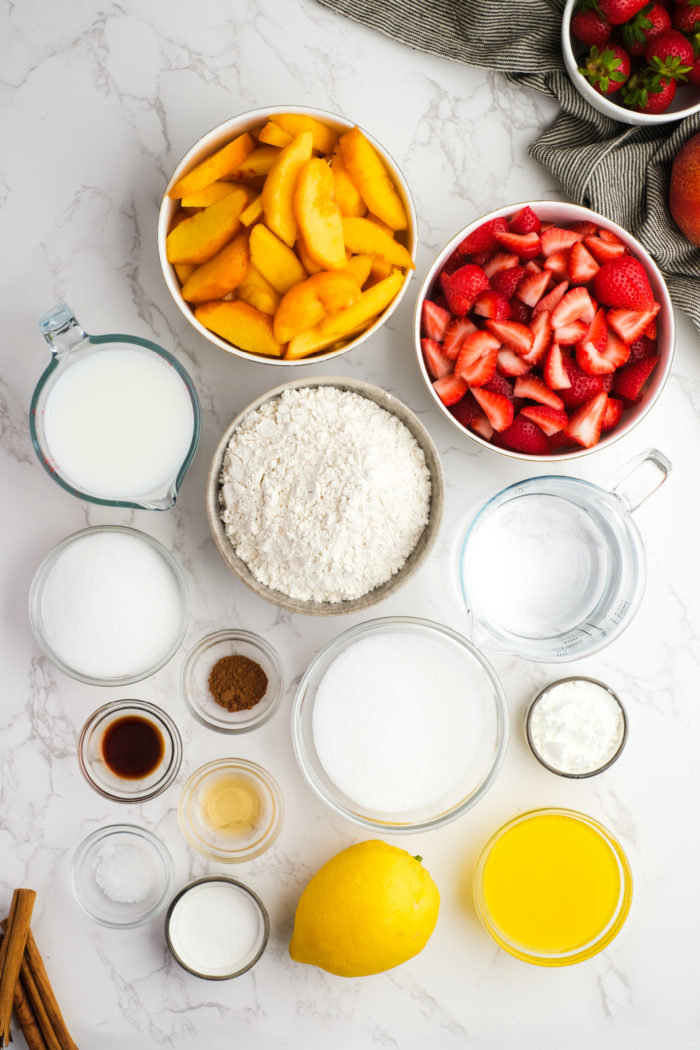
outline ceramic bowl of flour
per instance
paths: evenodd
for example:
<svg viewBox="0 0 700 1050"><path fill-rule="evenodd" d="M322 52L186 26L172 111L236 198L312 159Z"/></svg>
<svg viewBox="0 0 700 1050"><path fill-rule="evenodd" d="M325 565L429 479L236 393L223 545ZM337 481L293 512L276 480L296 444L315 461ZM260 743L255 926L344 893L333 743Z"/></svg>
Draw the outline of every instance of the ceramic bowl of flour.
<svg viewBox="0 0 700 1050"><path fill-rule="evenodd" d="M437 449L424 426L403 403L379 388L352 378L315 377L279 385L251 403L228 425L213 456L207 483L207 512L212 535L225 564L258 596L289 611L311 615L331 615L362 611L392 595L414 575L428 555L436 539L442 514L444 481ZM329 420L330 438L313 424L322 409ZM268 461L258 455L265 441L271 446ZM297 425L303 408L306 429Z"/></svg>

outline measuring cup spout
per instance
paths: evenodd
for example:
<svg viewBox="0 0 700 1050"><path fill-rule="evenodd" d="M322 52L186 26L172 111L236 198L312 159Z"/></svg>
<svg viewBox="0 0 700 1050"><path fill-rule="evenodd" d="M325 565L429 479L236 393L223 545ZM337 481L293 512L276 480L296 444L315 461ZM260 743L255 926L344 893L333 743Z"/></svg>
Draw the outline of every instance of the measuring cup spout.
<svg viewBox="0 0 700 1050"><path fill-rule="evenodd" d="M635 510L665 482L672 468L670 460L660 451L652 448L636 457L625 466L618 481L610 490L612 494L619 498L630 512Z"/></svg>
<svg viewBox="0 0 700 1050"><path fill-rule="evenodd" d="M68 304L62 301L39 317L38 324L43 335L50 347L53 355L57 357L70 352L83 344L88 338L88 334L82 329Z"/></svg>

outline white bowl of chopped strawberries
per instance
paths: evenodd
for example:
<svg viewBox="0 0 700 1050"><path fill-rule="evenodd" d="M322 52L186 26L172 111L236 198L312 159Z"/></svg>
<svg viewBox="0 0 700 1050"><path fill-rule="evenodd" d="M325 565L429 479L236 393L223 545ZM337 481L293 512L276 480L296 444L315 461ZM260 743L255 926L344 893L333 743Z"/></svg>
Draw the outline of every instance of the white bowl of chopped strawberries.
<svg viewBox="0 0 700 1050"><path fill-rule="evenodd" d="M535 202L505 206L486 215L461 230L440 252L422 284L417 302L414 326L418 363L431 395L446 417L459 429L484 446L517 458L563 460L581 456L617 441L645 416L662 390L671 367L674 342L674 322L671 302L661 272L643 247L619 225L588 209L563 202Z"/></svg>
<svg viewBox="0 0 700 1050"><path fill-rule="evenodd" d="M562 53L569 76L580 93L593 107L615 120L632 125L654 125L682 119L700 110L700 7L695 0L567 0L562 19Z"/></svg>

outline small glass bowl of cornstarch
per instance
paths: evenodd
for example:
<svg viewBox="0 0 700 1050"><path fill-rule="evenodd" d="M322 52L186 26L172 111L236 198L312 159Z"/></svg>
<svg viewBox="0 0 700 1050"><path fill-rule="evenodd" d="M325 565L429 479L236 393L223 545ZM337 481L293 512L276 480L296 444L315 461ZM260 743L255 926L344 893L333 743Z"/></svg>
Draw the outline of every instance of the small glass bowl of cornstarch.
<svg viewBox="0 0 700 1050"><path fill-rule="evenodd" d="M443 477L437 449L426 429L410 410L390 394L363 381L348 378L316 377L280 385L250 404L227 428L212 459L207 490L207 510L212 535L225 562L257 595L289 611L312 615L329 615L361 611L396 592L418 570L434 544L442 515Z"/></svg>
<svg viewBox="0 0 700 1050"><path fill-rule="evenodd" d="M628 731L628 721L625 709L617 694L605 684L595 679L581 676L572 676L552 682L539 692L528 708L525 726L528 743L534 755L545 768L561 776L578 779L596 775L610 767L620 756L626 743Z"/></svg>

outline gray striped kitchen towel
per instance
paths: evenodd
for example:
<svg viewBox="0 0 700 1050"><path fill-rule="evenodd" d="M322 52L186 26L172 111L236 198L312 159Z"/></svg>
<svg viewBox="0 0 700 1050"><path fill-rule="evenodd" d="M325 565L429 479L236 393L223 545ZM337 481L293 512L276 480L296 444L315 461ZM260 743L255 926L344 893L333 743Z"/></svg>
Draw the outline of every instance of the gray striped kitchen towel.
<svg viewBox="0 0 700 1050"><path fill-rule="evenodd" d="M700 129L700 115L658 126L626 126L599 113L576 91L565 70L560 47L561 16L565 0L400 0L319 0L323 5L420 51L503 72L510 80L557 98L562 110L550 128L532 143L528 152L560 181L570 199L604 214L634 234L656 260L664 274L674 304L689 314L700 332L700 250L687 242L669 215L667 198L671 161L684 141Z"/></svg>

